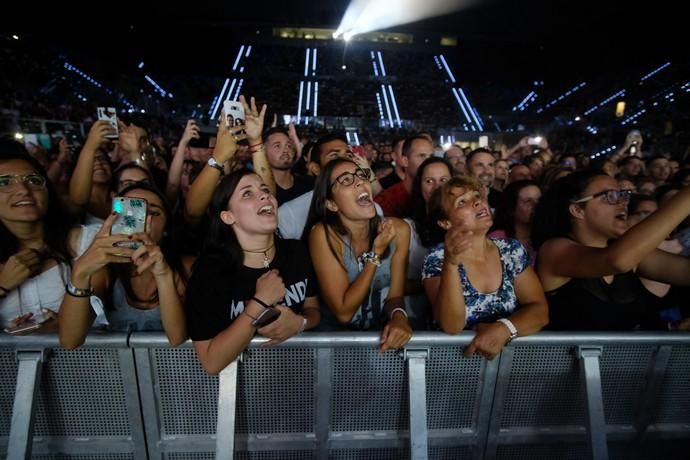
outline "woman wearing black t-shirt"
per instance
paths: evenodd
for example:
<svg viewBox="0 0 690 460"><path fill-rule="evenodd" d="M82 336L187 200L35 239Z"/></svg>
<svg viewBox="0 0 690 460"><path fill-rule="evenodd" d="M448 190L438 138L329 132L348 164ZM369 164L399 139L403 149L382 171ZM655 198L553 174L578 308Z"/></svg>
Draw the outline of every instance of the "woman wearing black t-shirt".
<svg viewBox="0 0 690 460"><path fill-rule="evenodd" d="M188 331L203 367L210 374L218 373L236 358L246 347L256 332L271 339L267 344L276 344L317 325L320 317L316 291L316 284L308 252L298 240L281 240L274 235L277 225L277 202L259 176L248 169L241 169L224 178L215 190L209 210L211 223L206 248L195 265L187 290L187 307Z"/></svg>

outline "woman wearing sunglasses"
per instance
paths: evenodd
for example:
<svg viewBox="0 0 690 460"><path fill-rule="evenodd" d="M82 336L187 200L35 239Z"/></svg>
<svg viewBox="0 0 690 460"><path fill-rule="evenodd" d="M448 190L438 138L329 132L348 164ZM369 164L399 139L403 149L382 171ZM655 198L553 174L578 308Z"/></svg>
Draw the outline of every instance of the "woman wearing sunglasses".
<svg viewBox="0 0 690 460"><path fill-rule="evenodd" d="M382 330L380 352L400 348L408 342L412 334L403 301L410 234L409 226L402 220L394 218L383 220L376 213L370 181L371 170L362 168L350 159L339 158L331 161L325 166L316 183L307 222L309 247L318 280L321 294L327 306L322 312L322 329L329 330L344 328L351 330Z"/></svg>
<svg viewBox="0 0 690 460"><path fill-rule="evenodd" d="M45 172L40 164L28 154L24 146L14 141L0 139L0 321L5 332L25 334L35 331L56 331L57 325L54 314L59 310L65 291L65 285L69 277L71 261L88 247L97 229L93 227L72 227L72 223L52 185L46 178Z"/></svg>
<svg viewBox="0 0 690 460"><path fill-rule="evenodd" d="M550 306L550 328L562 330L632 330L646 327L643 320L645 316L644 290L638 276L670 284L690 285L690 261L685 258L658 250L657 247L690 212L690 188L685 188L642 222L627 230L629 191L619 189L616 180L602 173L586 171L574 173L555 182L551 189L543 195L535 213L532 237L538 250L537 267Z"/></svg>

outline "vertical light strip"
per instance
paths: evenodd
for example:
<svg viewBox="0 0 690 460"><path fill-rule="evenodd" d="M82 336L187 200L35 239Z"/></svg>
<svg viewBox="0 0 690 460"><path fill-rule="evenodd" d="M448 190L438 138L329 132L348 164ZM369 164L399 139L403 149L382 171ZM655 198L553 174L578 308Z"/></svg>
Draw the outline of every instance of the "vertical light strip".
<svg viewBox="0 0 690 460"><path fill-rule="evenodd" d="M250 44L247 48L245 55L245 58L248 58L251 52L252 48L252 47Z"/></svg>
<svg viewBox="0 0 690 460"><path fill-rule="evenodd" d="M470 113L474 119L476 123L476 125L482 132L483 130L483 126L475 115L473 109L472 105L469 102L462 88L458 88L459 92L466 104L469 109Z"/></svg>
<svg viewBox="0 0 690 460"><path fill-rule="evenodd" d="M245 80L241 79L238 85L234 96L232 100L237 101L240 94L240 91L244 81Z"/></svg>
<svg viewBox="0 0 690 460"><path fill-rule="evenodd" d="M382 106L380 93L378 91L376 94L377 102L377 104L380 116L380 119L383 120L385 119L383 112Z"/></svg>
<svg viewBox="0 0 690 460"><path fill-rule="evenodd" d="M245 46L243 45L241 45L241 47L239 51L233 66L232 70L235 71L242 56L242 54L244 51Z"/></svg>
<svg viewBox="0 0 690 460"><path fill-rule="evenodd" d="M374 74L377 78L379 75L379 74L377 66L376 61L372 61L373 68L374 72Z"/></svg>
<svg viewBox="0 0 690 460"><path fill-rule="evenodd" d="M470 124L472 124L472 121L469 116L464 106L456 89L452 87L452 91L461 109L465 116L465 117Z"/></svg>
<svg viewBox="0 0 690 460"><path fill-rule="evenodd" d="M440 55L440 56L442 63L451 79L452 83L454 83L457 81L456 80L449 67L443 54Z"/></svg>
<svg viewBox="0 0 690 460"><path fill-rule="evenodd" d="M304 81L300 81L300 85L298 101L297 118L297 124L301 124L301 113L302 101L304 85Z"/></svg>
<svg viewBox="0 0 690 460"><path fill-rule="evenodd" d="M224 84L220 93L217 97L215 104L210 112L211 119L215 118L216 113L218 109L219 103L223 100L223 96L228 85L230 80L231 79L227 78Z"/></svg>
<svg viewBox="0 0 690 460"><path fill-rule="evenodd" d="M393 106L397 122L399 127L403 127L402 126L397 106L397 103L394 94L393 90L392 85L388 85L389 90L392 104Z"/></svg>
<svg viewBox="0 0 690 460"><path fill-rule="evenodd" d="M346 131L346 137L348 144L351 144L351 136L349 131Z"/></svg>
<svg viewBox="0 0 690 460"><path fill-rule="evenodd" d="M318 115L317 111L318 109L318 81L314 82L314 117L317 117Z"/></svg>
<svg viewBox="0 0 690 460"><path fill-rule="evenodd" d="M233 81L229 89L226 98L223 100L230 100L231 98L231 94L232 94L235 87L236 83L238 83L237 79L233 79Z"/></svg>
<svg viewBox="0 0 690 460"><path fill-rule="evenodd" d="M383 94L387 114L390 125L390 127L393 127L393 121L392 117L388 100L387 93L386 89L384 85L381 85L381 89Z"/></svg>
<svg viewBox="0 0 690 460"><path fill-rule="evenodd" d="M311 81L307 81L306 103L305 110L307 113L310 109L311 93Z"/></svg>
<svg viewBox="0 0 690 460"><path fill-rule="evenodd" d="M378 57L380 64L380 68L382 76L386 77L386 73L383 61L382 56L380 51L377 51Z"/></svg>
<svg viewBox="0 0 690 460"><path fill-rule="evenodd" d="M442 147L445 143L444 142L444 135L441 135L440 138L440 144Z"/></svg>
<svg viewBox="0 0 690 460"><path fill-rule="evenodd" d="M307 77L308 75L308 70L310 58L310 48L308 48L305 50L306 52L305 64L304 69L304 76Z"/></svg>
<svg viewBox="0 0 690 460"><path fill-rule="evenodd" d="M313 48L312 59L312 75L315 75L316 66L317 58L317 49L315 48Z"/></svg>
<svg viewBox="0 0 690 460"><path fill-rule="evenodd" d="M360 145L360 142L357 131L354 131L354 138L357 145Z"/></svg>

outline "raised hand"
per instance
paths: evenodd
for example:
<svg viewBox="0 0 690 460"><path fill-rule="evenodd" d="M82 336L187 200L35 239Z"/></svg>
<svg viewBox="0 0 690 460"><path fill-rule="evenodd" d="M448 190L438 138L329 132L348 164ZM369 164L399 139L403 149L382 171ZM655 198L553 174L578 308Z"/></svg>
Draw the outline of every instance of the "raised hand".
<svg viewBox="0 0 690 460"><path fill-rule="evenodd" d="M376 254L381 255L386 249L389 245L392 240L396 237L397 232L394 224L391 219L384 219L379 223L377 231L377 235L374 240L373 245L373 250Z"/></svg>
<svg viewBox="0 0 690 460"><path fill-rule="evenodd" d="M200 139L200 131L198 126L195 120L191 119L188 120L186 125L181 139L179 144L187 144L193 139Z"/></svg>
<svg viewBox="0 0 690 460"><path fill-rule="evenodd" d="M129 248L116 246L117 244L132 240L126 235L110 235L111 228L117 216L115 213L111 213L106 220L89 247L74 263L73 270L73 278L88 279L101 268L110 263L129 263L135 251Z"/></svg>
<svg viewBox="0 0 690 460"><path fill-rule="evenodd" d="M149 270L155 278L160 278L171 274L171 270L159 246L153 242L148 234L144 233L139 233L132 236L132 239L144 243L139 248L134 251L131 258L132 262L137 268L136 270L137 274L141 274Z"/></svg>
<svg viewBox="0 0 690 460"><path fill-rule="evenodd" d="M240 95L239 99L244 108L245 114L245 124L244 128L250 144L260 143L263 130L265 114L268 106L264 104L259 111L254 97L250 97L250 101L249 105L243 95Z"/></svg>
<svg viewBox="0 0 690 460"><path fill-rule="evenodd" d="M218 162L222 164L232 158L238 149L238 142L246 138L246 136L243 132L244 128L243 126L238 126L227 128L221 122L218 129L216 143L213 149L213 158ZM225 116L223 111L221 114L223 120Z"/></svg>
<svg viewBox="0 0 690 460"><path fill-rule="evenodd" d="M114 130L108 121L102 120L98 120L92 125L84 145L84 150L90 150L94 151L109 140L107 136L114 134Z"/></svg>
<svg viewBox="0 0 690 460"><path fill-rule="evenodd" d="M462 263L463 258L467 253L468 250L472 247L474 235L472 231L462 229L461 227L451 227L446 233L444 243L444 260L454 265L458 265Z"/></svg>

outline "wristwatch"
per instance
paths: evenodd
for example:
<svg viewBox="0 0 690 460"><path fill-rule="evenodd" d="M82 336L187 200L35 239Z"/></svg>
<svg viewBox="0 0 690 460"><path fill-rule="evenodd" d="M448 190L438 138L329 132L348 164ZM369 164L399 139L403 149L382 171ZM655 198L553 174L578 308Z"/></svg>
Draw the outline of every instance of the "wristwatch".
<svg viewBox="0 0 690 460"><path fill-rule="evenodd" d="M71 281L68 280L67 284L65 286L67 294L74 297L89 297L94 295L94 289L90 287L91 288L85 289L79 288L73 285Z"/></svg>
<svg viewBox="0 0 690 460"><path fill-rule="evenodd" d="M222 176L225 174L225 169L223 165L215 160L216 159L211 156L207 161L207 165L218 170Z"/></svg>
<svg viewBox="0 0 690 460"><path fill-rule="evenodd" d="M361 258L364 263L370 262L377 266L377 267L381 266L381 260L379 254L378 254L373 251L369 251L371 252L366 252L361 255Z"/></svg>
<svg viewBox="0 0 690 460"><path fill-rule="evenodd" d="M510 332L510 336L507 342L505 343L508 343L518 336L518 332L516 328L512 322L509 319L505 318L501 318L496 321L502 323L508 328Z"/></svg>

